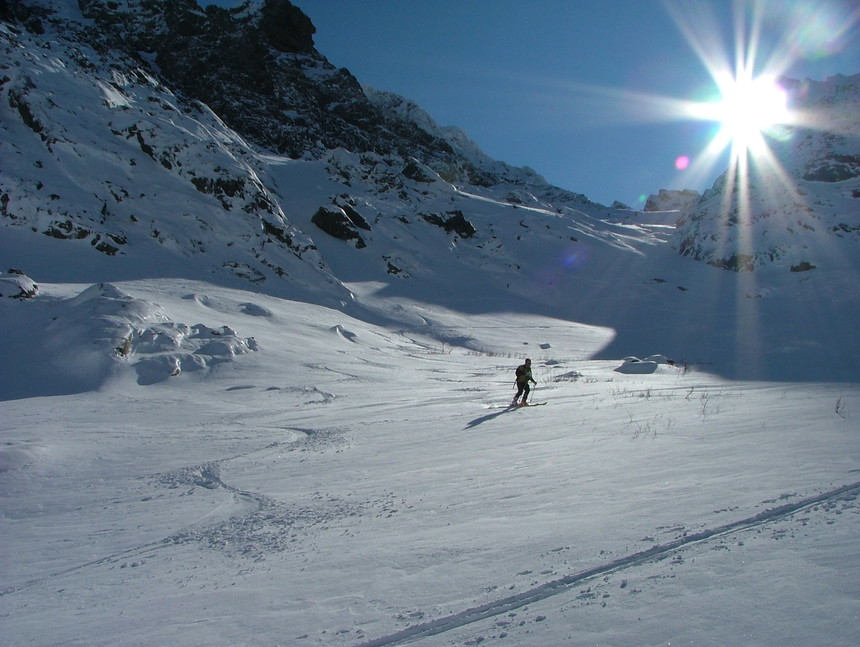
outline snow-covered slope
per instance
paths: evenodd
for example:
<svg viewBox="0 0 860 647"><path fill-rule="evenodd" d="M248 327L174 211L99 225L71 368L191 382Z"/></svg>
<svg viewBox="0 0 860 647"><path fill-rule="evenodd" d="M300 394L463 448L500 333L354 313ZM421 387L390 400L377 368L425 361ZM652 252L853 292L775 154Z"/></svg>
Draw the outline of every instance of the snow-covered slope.
<svg viewBox="0 0 860 647"><path fill-rule="evenodd" d="M257 154L204 105L183 103L142 65L114 51L103 53L89 46L80 38L70 40L48 33L35 35L9 27L2 33L7 63L2 126L4 160L2 179L4 224L12 229L25 229L69 242L62 253L75 254L85 247L120 260L114 264L122 274L129 266L160 274L177 272L176 267L189 268L198 276L231 274L254 284L270 276L287 276L294 291L335 292L334 282L309 237L292 226L277 198L261 179L265 166Z"/></svg>
<svg viewBox="0 0 860 647"><path fill-rule="evenodd" d="M655 364L642 375L619 371L621 360L588 360L613 332L551 318L514 313L466 314L416 302L408 308L430 334L369 324L335 309L178 278L101 285L43 284L34 300L0 299L0 360L3 364L0 406L0 624L5 644L47 646L374 645L610 645L855 644L860 588L857 429L858 385L733 382L682 366ZM526 353L532 356L536 385L531 410L508 408L514 367Z"/></svg>
<svg viewBox="0 0 860 647"><path fill-rule="evenodd" d="M798 130L776 151L789 174L790 191L756 179L742 210L724 178L694 207L681 209L681 226L673 228L674 214L615 211L546 184L538 174L489 159L460 130L440 127L423 110L401 97L361 87L345 71L332 68L312 47L312 27L284 0L231 12L184 1L167 6L160 0L132 0L122 3L84 2L16 4L1 32L5 65L0 99L3 163L0 173L3 263L37 281L96 282L154 276L199 279L343 309L370 321L419 322L402 303L423 301L466 312L530 311L615 330L611 344L594 351L607 358L653 350L733 376L854 380L858 370L858 349L847 323L858 309L856 205L856 76L797 85L796 102L822 123L836 124L836 131ZM264 119L260 109L240 111L242 93L267 106L250 72L266 77L296 109L291 113L280 104L285 149L293 150L312 133L315 140L296 158L259 147L272 130L235 119ZM241 58L251 34L259 44L261 68L235 70L206 64L207 84L192 84L194 65L214 43ZM218 85L220 114L193 96ZM175 39L186 32L189 56L180 56ZM715 268L746 269L759 268L750 276ZM223 121L235 120L243 135Z"/></svg>

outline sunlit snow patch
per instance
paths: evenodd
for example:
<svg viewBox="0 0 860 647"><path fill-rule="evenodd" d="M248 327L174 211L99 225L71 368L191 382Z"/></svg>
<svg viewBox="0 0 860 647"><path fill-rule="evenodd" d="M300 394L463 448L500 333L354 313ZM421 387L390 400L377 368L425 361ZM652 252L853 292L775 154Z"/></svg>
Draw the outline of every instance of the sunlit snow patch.
<svg viewBox="0 0 860 647"><path fill-rule="evenodd" d="M651 355L644 359L640 359L634 356L629 356L624 358L621 365L614 370L617 372L628 374L650 374L656 372L659 364L672 364L672 362L662 355Z"/></svg>

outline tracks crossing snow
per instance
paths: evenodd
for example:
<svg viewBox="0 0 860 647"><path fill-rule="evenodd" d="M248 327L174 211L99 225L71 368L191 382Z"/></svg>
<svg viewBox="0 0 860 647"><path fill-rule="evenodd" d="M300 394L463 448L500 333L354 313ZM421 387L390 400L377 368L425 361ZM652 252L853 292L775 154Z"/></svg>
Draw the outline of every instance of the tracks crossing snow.
<svg viewBox="0 0 860 647"><path fill-rule="evenodd" d="M860 480L804 499L765 510L757 514L725 524L688 534L669 542L655 545L648 549L627 555L607 563L553 580L519 593L453 614L423 623L411 626L397 632L362 643L356 647L387 647L404 644L464 627L470 624L526 606L565 592L587 580L619 571L663 558L670 553L695 543L741 531L782 519L801 510L826 502L846 497L855 498L860 492Z"/></svg>

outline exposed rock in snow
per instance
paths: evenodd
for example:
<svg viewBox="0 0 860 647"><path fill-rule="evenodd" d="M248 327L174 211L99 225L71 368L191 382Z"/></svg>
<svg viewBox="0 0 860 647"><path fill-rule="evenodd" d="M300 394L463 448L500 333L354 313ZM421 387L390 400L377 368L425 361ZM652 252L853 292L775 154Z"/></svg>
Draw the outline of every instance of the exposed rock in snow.
<svg viewBox="0 0 860 647"><path fill-rule="evenodd" d="M315 225L328 234L340 240L348 241L355 240L355 246L358 250L367 246L364 240L356 230L357 224L347 214L342 208L333 205L320 207L314 215L311 220Z"/></svg>
<svg viewBox="0 0 860 647"><path fill-rule="evenodd" d="M648 198L644 207L644 211L662 211L660 212L673 211L684 212L693 207L700 201L702 196L698 192L691 190L671 190L661 189L657 195L652 194Z"/></svg>
<svg viewBox="0 0 860 647"><path fill-rule="evenodd" d="M650 374L656 371L660 363L666 363L658 360L663 356L652 356L645 360L632 356L628 356L623 359L621 365L615 369L616 372L628 374Z"/></svg>

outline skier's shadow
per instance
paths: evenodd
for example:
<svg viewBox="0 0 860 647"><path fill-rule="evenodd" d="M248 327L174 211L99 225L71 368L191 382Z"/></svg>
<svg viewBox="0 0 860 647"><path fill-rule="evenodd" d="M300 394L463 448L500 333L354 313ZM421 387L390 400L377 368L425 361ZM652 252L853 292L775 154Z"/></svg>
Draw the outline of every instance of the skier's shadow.
<svg viewBox="0 0 860 647"><path fill-rule="evenodd" d="M516 411L518 407L508 407L496 412L482 416L471 421L466 425L465 429L471 429L487 421L495 418L509 412Z"/></svg>

